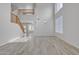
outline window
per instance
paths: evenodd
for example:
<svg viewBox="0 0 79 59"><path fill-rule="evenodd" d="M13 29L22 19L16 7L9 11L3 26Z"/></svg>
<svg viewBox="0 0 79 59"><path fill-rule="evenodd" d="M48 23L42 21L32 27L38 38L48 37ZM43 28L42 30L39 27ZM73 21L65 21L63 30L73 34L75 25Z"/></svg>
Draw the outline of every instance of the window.
<svg viewBox="0 0 79 59"><path fill-rule="evenodd" d="M63 16L58 17L55 21L55 32L59 33L63 33Z"/></svg>
<svg viewBox="0 0 79 59"><path fill-rule="evenodd" d="M56 3L55 6L55 13L56 13L63 7L63 3Z"/></svg>
<svg viewBox="0 0 79 59"><path fill-rule="evenodd" d="M34 29L33 24L29 24L28 30L31 31L35 30Z"/></svg>

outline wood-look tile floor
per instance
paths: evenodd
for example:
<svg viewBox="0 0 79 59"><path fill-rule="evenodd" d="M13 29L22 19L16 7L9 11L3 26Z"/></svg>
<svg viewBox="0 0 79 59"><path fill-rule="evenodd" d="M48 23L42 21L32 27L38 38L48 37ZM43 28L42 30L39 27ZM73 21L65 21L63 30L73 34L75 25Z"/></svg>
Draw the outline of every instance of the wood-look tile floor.
<svg viewBox="0 0 79 59"><path fill-rule="evenodd" d="M62 40L56 37L33 37L35 38L30 39L26 42L12 42L2 46L0 46L0 54L3 55L78 55L79 53L79 49L72 46L68 44Z"/></svg>

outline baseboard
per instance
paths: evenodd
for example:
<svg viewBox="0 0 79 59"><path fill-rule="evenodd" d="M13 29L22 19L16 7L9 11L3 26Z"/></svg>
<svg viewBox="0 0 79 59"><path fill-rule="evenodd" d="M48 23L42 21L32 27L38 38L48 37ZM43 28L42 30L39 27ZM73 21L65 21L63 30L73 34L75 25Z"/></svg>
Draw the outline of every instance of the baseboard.
<svg viewBox="0 0 79 59"><path fill-rule="evenodd" d="M68 41L64 38L63 34L57 33L55 33L55 36L59 38L67 43L72 46L74 46L74 47L79 49L79 48L76 44L72 44L74 43Z"/></svg>
<svg viewBox="0 0 79 59"><path fill-rule="evenodd" d="M11 39L8 41L2 42L2 44L0 44L0 46L2 46L15 40L19 39L21 37L17 37L12 39Z"/></svg>
<svg viewBox="0 0 79 59"><path fill-rule="evenodd" d="M39 36L33 36L36 37L56 37L54 36L43 36L37 35Z"/></svg>

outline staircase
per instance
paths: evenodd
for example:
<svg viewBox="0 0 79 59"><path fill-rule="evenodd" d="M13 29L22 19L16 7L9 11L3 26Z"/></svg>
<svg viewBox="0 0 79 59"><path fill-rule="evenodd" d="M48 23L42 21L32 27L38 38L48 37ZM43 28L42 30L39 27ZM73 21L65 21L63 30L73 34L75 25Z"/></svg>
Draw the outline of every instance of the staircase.
<svg viewBox="0 0 79 59"><path fill-rule="evenodd" d="M28 30L29 26L28 24L29 22L28 21L24 22L22 22L18 15L24 15L29 14L30 15L34 15L35 4L31 4L33 5L29 6L33 8L27 8L21 7L22 4L21 4L17 5L19 4L13 4L12 3L13 7L17 7L16 9L11 8L13 9L11 12L11 22L17 24L19 25L17 26L19 26L22 33L23 33L22 37L27 36L25 37L29 36L29 28ZM26 3L25 5L23 4L25 6L27 7ZM20 6L18 7L16 6ZM28 18L28 20L29 20L29 19Z"/></svg>

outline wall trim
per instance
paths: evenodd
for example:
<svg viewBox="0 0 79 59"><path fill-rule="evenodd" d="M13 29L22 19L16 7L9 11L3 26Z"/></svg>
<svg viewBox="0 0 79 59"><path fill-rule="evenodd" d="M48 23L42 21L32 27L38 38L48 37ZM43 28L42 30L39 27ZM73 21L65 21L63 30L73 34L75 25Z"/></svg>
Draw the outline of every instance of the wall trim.
<svg viewBox="0 0 79 59"><path fill-rule="evenodd" d="M65 42L73 47L77 48L78 50L79 48L76 44L73 44L67 41L63 36L64 35L61 35L57 34L56 37L57 37Z"/></svg>
<svg viewBox="0 0 79 59"><path fill-rule="evenodd" d="M1 46L5 45L5 44L9 43L18 39L20 39L20 37L15 37L17 38L14 38L8 41L6 41L1 44L0 45Z"/></svg>

